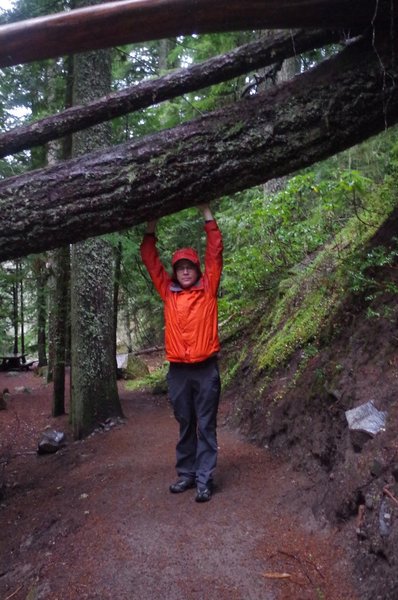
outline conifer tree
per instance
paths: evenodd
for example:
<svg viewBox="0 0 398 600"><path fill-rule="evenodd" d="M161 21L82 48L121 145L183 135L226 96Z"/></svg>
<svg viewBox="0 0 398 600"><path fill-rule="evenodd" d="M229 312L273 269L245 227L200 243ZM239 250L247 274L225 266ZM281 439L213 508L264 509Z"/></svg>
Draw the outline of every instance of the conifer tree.
<svg viewBox="0 0 398 600"><path fill-rule="evenodd" d="M72 368L71 417L75 437L80 438L91 431L99 423L112 416L121 416L122 412L117 392L114 346L114 314L113 310L114 288L114 256L112 246L103 238L94 238L75 245L72 251L71 299L72 353ZM74 103L80 103L109 93L111 86L111 53L107 50L76 55L74 67ZM73 140L73 155L77 156L110 144L111 130L108 124L103 124L76 135Z"/></svg>

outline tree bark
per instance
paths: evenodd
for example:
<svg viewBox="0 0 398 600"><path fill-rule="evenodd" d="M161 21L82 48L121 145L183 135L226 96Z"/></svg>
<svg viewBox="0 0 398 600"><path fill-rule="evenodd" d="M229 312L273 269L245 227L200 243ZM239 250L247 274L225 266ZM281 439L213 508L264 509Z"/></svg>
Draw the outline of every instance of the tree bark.
<svg viewBox="0 0 398 600"><path fill-rule="evenodd" d="M56 347L59 339L58 324L58 314L59 310L57 292L57 287L59 283L57 280L57 275L59 271L57 263L62 249L57 249L48 256L48 261L51 266L48 282L48 359L46 381L49 383L54 382L54 374L56 370L56 361L59 354ZM47 66L46 78L48 83L46 92L48 105L50 110L55 110L56 102L56 74L55 63L53 62ZM50 167L57 164L60 159L60 154L61 144L57 141L52 140L46 147L46 151L47 165ZM54 390L59 390L59 383L53 386L53 406L52 410L53 416L58 416L64 414L61 410L60 404L54 400ZM61 302L65 302L66 298L61 296ZM57 403L57 409L54 408Z"/></svg>
<svg viewBox="0 0 398 600"><path fill-rule="evenodd" d="M12 285L13 309L13 315L12 320L14 335L13 350L13 354L18 354L19 342L18 312L19 305L18 301L19 299L18 290L19 286L18 281L18 276L19 266L18 268L19 261L15 261L15 270L14 279Z"/></svg>
<svg viewBox="0 0 398 600"><path fill-rule="evenodd" d="M2 223L0 234L0 260L15 257L112 231L121 230L142 222L257 185L307 166L360 142L398 122L398 73L397 44L374 47L374 40L362 40L348 46L343 52L310 71L269 91L244 99L236 104L170 130L70 161L56 167L29 173L0 182L0 203Z"/></svg>
<svg viewBox="0 0 398 600"><path fill-rule="evenodd" d="M66 346L66 331L68 324L68 313L70 306L70 245L52 251L50 258L52 265L52 292L49 296L49 361L47 373L47 381L53 381L52 414L55 417L65 414L65 380ZM57 141L51 141L47 146L47 158L49 166L56 164L62 159L71 158L71 146L70 152L66 153L68 148L67 144L61 144ZM56 100L56 75L53 64L48 67L48 104L51 110L55 110ZM66 80L65 105L69 107L72 103L71 76L71 61L65 61Z"/></svg>
<svg viewBox="0 0 398 600"><path fill-rule="evenodd" d="M46 383L48 384L53 382L55 359L56 322L56 303L55 299L56 295L55 260L55 257L59 250L58 248L53 252L47 253L46 260L48 267L47 292L47 342Z"/></svg>
<svg viewBox="0 0 398 600"><path fill-rule="evenodd" d="M21 354L25 356L25 328L24 305L24 291L23 274L22 265L19 261L19 278L20 276L19 282L20 304L20 326L21 336L20 334L21 342Z"/></svg>
<svg viewBox="0 0 398 600"><path fill-rule="evenodd" d="M90 432L109 417L123 416L119 400L116 379L115 336L113 303L114 299L114 256L113 249L107 241L99 237L74 245L72 249L71 296L72 356L71 381L71 420L75 438L79 439ZM86 98L91 99L110 90L111 84L111 59L109 51L103 50L75 56L75 70L74 97L78 103ZM89 131L77 134L73 139L73 155L80 155L93 149L110 143L111 131L108 124L101 124Z"/></svg>
<svg viewBox="0 0 398 600"><path fill-rule="evenodd" d="M46 327L47 305L47 284L49 275L47 269L45 261L43 256L36 256L32 264L32 267L36 283L36 302L37 324L37 341L38 367L47 366L46 341Z"/></svg>
<svg viewBox="0 0 398 600"><path fill-rule="evenodd" d="M122 245L120 241L114 251L115 268L114 271L114 292L113 309L114 329L115 333L114 340L114 351L115 367L117 370L117 335L118 315L120 308L119 295L120 297L120 287L122 264L122 260L123 254Z"/></svg>
<svg viewBox="0 0 398 600"><path fill-rule="evenodd" d="M52 415L55 417L65 414L65 374L66 352L66 335L68 320L69 295L70 291L70 246L65 246L56 250L53 255L54 275L55 280L54 299L54 319L55 323L54 332L54 343L53 380L54 383L53 388Z"/></svg>
<svg viewBox="0 0 398 600"><path fill-rule="evenodd" d="M0 135L0 158L27 148L45 143L49 141L131 112L216 84L309 50L339 41L341 33L337 31L316 30L311 32L282 33L272 38L263 39L247 44L224 55L216 57L186 69L182 69L152 81L148 81L88 103L84 106L74 106L57 114L37 121L32 124L16 128Z"/></svg>
<svg viewBox="0 0 398 600"><path fill-rule="evenodd" d="M348 28L358 26L368 26L375 22L388 23L394 16L395 0L244 0L197 0L189 2L185 0L124 0L20 22L4 26L0 30L0 67L8 66L57 56L119 45L191 34L253 29L330 28Z"/></svg>

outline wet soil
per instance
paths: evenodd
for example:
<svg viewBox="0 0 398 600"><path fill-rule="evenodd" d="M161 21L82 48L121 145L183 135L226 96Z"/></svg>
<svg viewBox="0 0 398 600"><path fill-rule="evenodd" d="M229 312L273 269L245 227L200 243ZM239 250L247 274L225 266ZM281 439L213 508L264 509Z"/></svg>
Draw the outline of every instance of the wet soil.
<svg viewBox="0 0 398 600"><path fill-rule="evenodd" d="M210 502L201 505L194 501L194 489L179 495L170 494L167 487L175 479L174 456L177 428L166 397L127 391L123 382L118 383L126 422L104 428L82 441L72 441L67 417L51 418L52 387L32 373L12 374L0 373L0 389L9 388L10 394L7 410L0 412L1 432L0 448L2 496L0 511L1 541L0 564L0 599L7 600L143 599L191 600L344 600L357 598L350 560L345 553L344 533L314 518L311 505L314 482L287 462L276 460L268 451L250 444L227 425L228 402L224 399L220 411L218 438L220 449L215 492ZM37 443L46 427L67 432L67 445L55 454L38 455Z"/></svg>

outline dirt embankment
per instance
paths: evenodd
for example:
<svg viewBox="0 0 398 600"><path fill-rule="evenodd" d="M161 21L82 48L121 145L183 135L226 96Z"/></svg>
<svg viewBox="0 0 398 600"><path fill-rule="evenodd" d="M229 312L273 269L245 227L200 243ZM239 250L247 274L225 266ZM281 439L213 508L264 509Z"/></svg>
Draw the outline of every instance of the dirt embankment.
<svg viewBox="0 0 398 600"><path fill-rule="evenodd" d="M261 390L249 364L241 378L240 390L235 390L232 399L235 413L240 415L241 431L260 446L266 445L270 450L306 475L313 483L311 504L312 512L319 524L324 520L339 531L338 538L344 547L353 567L358 595L361 600L396 600L398 596L398 341L397 333L398 315L397 293L398 285L398 266L397 262L364 274L372 278L371 291L347 299L329 330L319 333L317 353L300 372L301 350ZM345 412L370 402L386 415L386 427L374 436L349 430ZM398 220L397 213L377 234L371 244L387 247L393 242Z"/></svg>

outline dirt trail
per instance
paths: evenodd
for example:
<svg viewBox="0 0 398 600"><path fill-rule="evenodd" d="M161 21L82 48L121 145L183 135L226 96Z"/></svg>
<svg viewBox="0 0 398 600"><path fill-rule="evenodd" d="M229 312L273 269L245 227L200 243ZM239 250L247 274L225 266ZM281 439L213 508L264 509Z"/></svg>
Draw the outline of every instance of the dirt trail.
<svg viewBox="0 0 398 600"><path fill-rule="evenodd" d="M2 477L6 485L0 509L1 542L0 565L0 600L108 600L284 600L355 600L349 562L338 546L339 533L315 521L311 511L311 481L270 456L267 451L250 445L225 425L226 403L221 406L219 433L220 454L215 493L209 504L194 503L194 489L178 496L170 494L167 487L175 476L173 465L177 427L165 397L151 396L143 392L128 392L119 384L126 423L96 434L81 442L73 442L69 435L67 446L56 454L40 456L35 453L39 436L47 425L67 431L67 417L55 420L50 417L51 388L31 373L11 376L3 373L0 377L1 392L6 386L12 394L7 411L0 412L0 460L7 461Z"/></svg>

